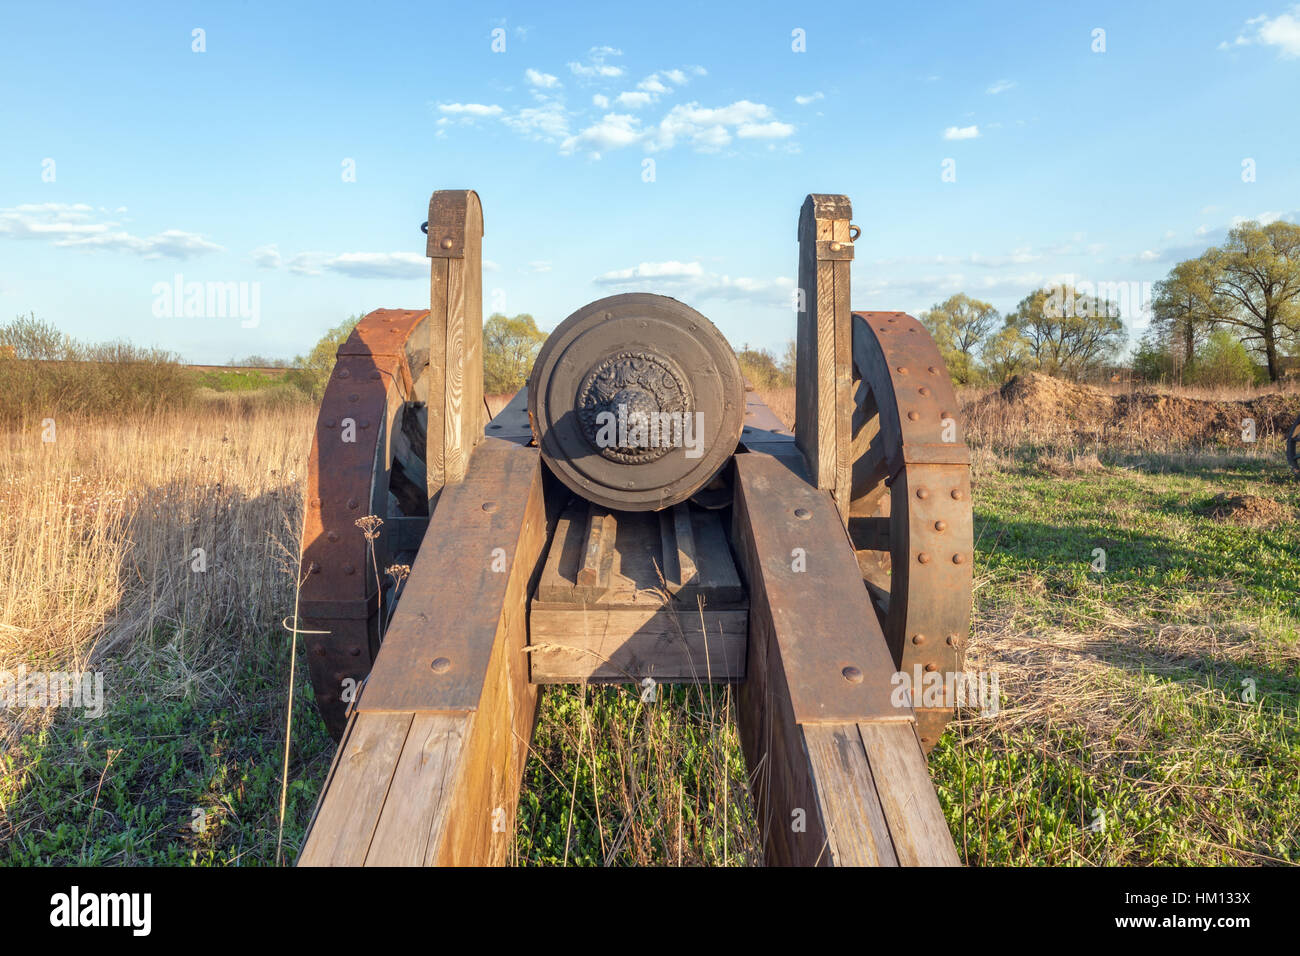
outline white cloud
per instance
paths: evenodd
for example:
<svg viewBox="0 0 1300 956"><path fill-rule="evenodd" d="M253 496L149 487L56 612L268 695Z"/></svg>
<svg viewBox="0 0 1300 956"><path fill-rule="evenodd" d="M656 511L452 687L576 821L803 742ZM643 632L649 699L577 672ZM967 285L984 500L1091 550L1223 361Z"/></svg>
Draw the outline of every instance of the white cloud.
<svg viewBox="0 0 1300 956"><path fill-rule="evenodd" d="M1000 79L991 85L985 92L990 95L996 95L1016 87L1016 82L1004 79Z"/></svg>
<svg viewBox="0 0 1300 956"><path fill-rule="evenodd" d="M945 129L942 137L946 140L961 140L977 138L980 134L977 124L965 127L961 127L951 126Z"/></svg>
<svg viewBox="0 0 1300 956"><path fill-rule="evenodd" d="M731 129L744 126L749 132L745 135L787 136L793 133L793 127L778 123L779 130L772 127L769 122L772 112L769 106L742 100L722 108L705 108L694 102L673 107L661 121L655 135L648 144L653 149L670 149L680 140L687 140L700 151L714 151L729 144L732 138Z"/></svg>
<svg viewBox="0 0 1300 956"><path fill-rule="evenodd" d="M542 106L522 108L513 114L502 117L502 121L513 130L530 138L553 142L561 140L569 135L568 117L562 105L555 103L548 103Z"/></svg>
<svg viewBox="0 0 1300 956"><path fill-rule="evenodd" d="M678 86L684 85L689 81L686 73L678 69L661 71L663 75L670 82Z"/></svg>
<svg viewBox="0 0 1300 956"><path fill-rule="evenodd" d="M552 262L545 260L538 260L529 262L529 271L536 273L549 273L552 269Z"/></svg>
<svg viewBox="0 0 1300 956"><path fill-rule="evenodd" d="M601 109L606 109L610 106L610 101L608 96L601 94L595 94L592 98L593 105Z"/></svg>
<svg viewBox="0 0 1300 956"><path fill-rule="evenodd" d="M656 73L648 76L637 84L637 88L650 93L661 94L669 92L669 88L660 79L659 75Z"/></svg>
<svg viewBox="0 0 1300 956"><path fill-rule="evenodd" d="M739 125L736 134L739 138L746 139L759 138L763 139L784 138L793 135L795 129L793 125L777 121L772 121L764 123L750 123Z"/></svg>
<svg viewBox="0 0 1300 956"><path fill-rule="evenodd" d="M458 115L479 118L484 118L500 116L504 111L500 105L488 105L476 103L450 103L438 105L439 111L445 114Z"/></svg>
<svg viewBox="0 0 1300 956"><path fill-rule="evenodd" d="M134 253L148 259L163 258L188 259L211 252L223 251L223 247L196 233L175 229L169 229L147 237L136 236L124 230L119 222L99 219L93 207L83 204L39 203L0 209L0 236L23 240L47 240L58 246Z"/></svg>
<svg viewBox="0 0 1300 956"><path fill-rule="evenodd" d="M594 285L632 290L669 291L686 301L717 300L742 301L773 308L790 307L795 280L787 277L764 279L731 276L706 271L699 262L645 262L633 267L606 272L592 279Z"/></svg>
<svg viewBox="0 0 1300 956"><path fill-rule="evenodd" d="M420 254L409 252L375 253L357 252L337 254L318 252L305 252L294 255L287 261L288 270L301 275L316 276L328 271L356 278L408 278L426 275L429 267L427 258Z"/></svg>
<svg viewBox="0 0 1300 956"><path fill-rule="evenodd" d="M598 78L611 78L623 75L624 69L604 62L610 57L622 55L622 51L609 46L594 47L588 52L588 63L568 62L568 67L574 75L585 79Z"/></svg>
<svg viewBox="0 0 1300 956"><path fill-rule="evenodd" d="M639 91L628 91L620 94L617 98L616 102L621 106L633 109L637 109L650 104L655 99L651 93Z"/></svg>
<svg viewBox="0 0 1300 956"><path fill-rule="evenodd" d="M1231 42L1225 41L1219 44L1220 49L1256 44L1276 47L1281 58L1300 58L1300 3L1291 7L1289 12L1280 13L1275 17L1259 16L1246 21L1244 31Z"/></svg>
<svg viewBox="0 0 1300 956"><path fill-rule="evenodd" d="M530 68L525 70L525 79L532 86L549 89L561 86L559 79L554 75L546 73Z"/></svg>
<svg viewBox="0 0 1300 956"><path fill-rule="evenodd" d="M798 105L808 105L816 101L824 99L824 95L820 90L811 94L805 95L797 95L793 98Z"/></svg>
<svg viewBox="0 0 1300 956"><path fill-rule="evenodd" d="M579 148L588 148L598 153L604 150L626 147L641 140L644 135L638 118L630 114L608 113L600 121L565 139L561 147L562 153L570 153Z"/></svg>
<svg viewBox="0 0 1300 956"><path fill-rule="evenodd" d="M266 244L251 251L249 257L253 264L261 268L278 269L282 264L282 258L276 244Z"/></svg>

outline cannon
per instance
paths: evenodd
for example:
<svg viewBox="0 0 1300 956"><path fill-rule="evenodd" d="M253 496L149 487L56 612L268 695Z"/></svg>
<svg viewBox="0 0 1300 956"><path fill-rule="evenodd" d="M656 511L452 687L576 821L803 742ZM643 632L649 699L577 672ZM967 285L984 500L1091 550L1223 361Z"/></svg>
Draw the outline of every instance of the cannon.
<svg viewBox="0 0 1300 956"><path fill-rule="evenodd" d="M1288 430L1285 439L1285 453L1287 462L1295 476L1300 477L1300 418L1297 418Z"/></svg>
<svg viewBox="0 0 1300 956"><path fill-rule="evenodd" d="M973 555L969 468L953 387L937 349L922 325L906 313L849 309L855 234L848 197L815 193L804 200L798 222L796 421L792 430L746 385L730 345L708 318L685 303L645 292L611 296L580 307L549 335L522 390L496 416L487 415L482 382L481 203L472 190L439 190L430 199L426 252L431 262L430 310L378 310L365 316L341 348L322 401L309 460L297 617L320 715L340 743L298 859L301 865L503 864L511 855L515 806L542 685L559 683L731 683L767 862L800 865L957 864L958 856L924 761L955 711L950 689L968 635Z"/></svg>

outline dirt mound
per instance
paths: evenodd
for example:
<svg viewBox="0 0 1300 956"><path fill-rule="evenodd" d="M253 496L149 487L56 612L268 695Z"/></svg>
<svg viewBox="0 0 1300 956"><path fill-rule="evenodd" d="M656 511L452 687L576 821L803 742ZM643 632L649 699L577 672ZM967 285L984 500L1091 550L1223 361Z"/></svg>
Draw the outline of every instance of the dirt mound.
<svg viewBox="0 0 1300 956"><path fill-rule="evenodd" d="M1151 390L1113 394L1099 387L1069 382L1031 371L1014 377L998 391L975 401L967 417L1021 424L1029 434L1047 438L1070 434L1079 439L1118 444L1202 445L1220 444L1241 446L1252 426L1255 440L1264 440L1285 433L1300 413L1300 398L1292 394L1270 393L1242 401L1207 400Z"/></svg>
<svg viewBox="0 0 1300 956"><path fill-rule="evenodd" d="M1003 401L1021 407L1029 417L1039 418L1064 417L1091 424L1104 420L1111 415L1114 399L1100 388L1067 382L1038 372L1029 372L1014 377L1001 388L999 394Z"/></svg>
<svg viewBox="0 0 1300 956"><path fill-rule="evenodd" d="M1204 505L1196 509L1199 514L1219 520L1252 527L1270 527L1295 519L1292 509L1274 500L1249 494L1235 495L1221 492Z"/></svg>

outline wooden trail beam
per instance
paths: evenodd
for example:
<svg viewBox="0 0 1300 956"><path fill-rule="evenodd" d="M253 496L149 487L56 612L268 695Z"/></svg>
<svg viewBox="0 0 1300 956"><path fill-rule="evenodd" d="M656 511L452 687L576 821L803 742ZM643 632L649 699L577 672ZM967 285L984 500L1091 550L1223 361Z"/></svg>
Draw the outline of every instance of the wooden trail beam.
<svg viewBox="0 0 1300 956"><path fill-rule="evenodd" d="M302 865L500 865L510 859L519 786L536 714L537 688L529 682L527 654L527 596L540 567L548 536L542 470L537 451L509 441L488 438L473 455L463 482L445 487L432 518L426 542L455 542L451 547L425 546L418 555L368 682L353 713L299 859Z"/></svg>
<svg viewBox="0 0 1300 956"><path fill-rule="evenodd" d="M852 334L849 290L853 246L850 233L851 205L846 195L810 194L803 203L798 228L799 253L796 358L796 443L806 459L813 486L830 492L843 521L847 521L851 494L851 417L853 406Z"/></svg>
<svg viewBox="0 0 1300 956"><path fill-rule="evenodd" d="M891 692L895 669L838 510L826 492L819 491L775 457L755 451L735 456L733 540L750 592L747 678L738 695L739 727L769 865L955 865L960 861L928 775L909 700Z"/></svg>
<svg viewBox="0 0 1300 956"><path fill-rule="evenodd" d="M431 502L437 497L443 485L463 479L474 447L482 440L486 415L483 394L482 306L482 265L483 214L479 196L472 190L440 190L433 193L429 208L426 255L431 261L431 308L429 322L430 367L433 374L428 394L428 490Z"/></svg>

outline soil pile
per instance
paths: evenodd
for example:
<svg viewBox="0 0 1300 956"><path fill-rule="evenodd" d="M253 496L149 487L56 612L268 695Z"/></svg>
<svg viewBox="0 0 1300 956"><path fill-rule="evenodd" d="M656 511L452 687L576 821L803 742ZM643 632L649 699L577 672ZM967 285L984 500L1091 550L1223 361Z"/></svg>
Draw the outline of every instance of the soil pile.
<svg viewBox="0 0 1300 956"><path fill-rule="evenodd" d="M1206 504L1197 509L1198 514L1235 524L1263 528L1272 527L1287 521L1294 520L1294 515L1289 507L1271 499L1248 494L1235 495L1223 493L1217 495Z"/></svg>
<svg viewBox="0 0 1300 956"><path fill-rule="evenodd" d="M1034 371L1014 377L998 391L976 401L973 411L1000 414L1036 429L1073 432L1080 439L1119 443L1147 444L1153 441L1183 445L1242 444L1252 422L1255 441L1285 433L1300 414L1300 396L1271 393L1240 401L1221 401L1192 398L1153 391L1141 391L1113 394L1095 386L1067 382Z"/></svg>

